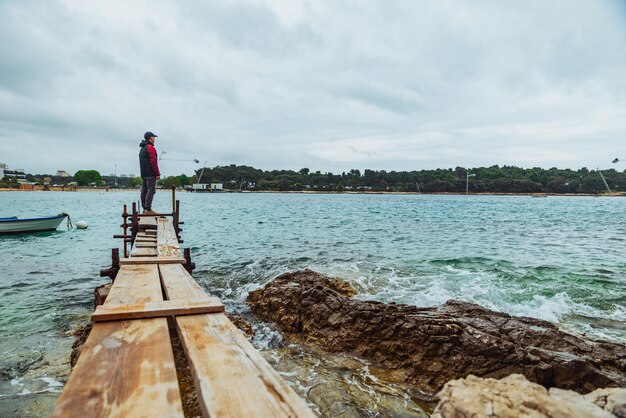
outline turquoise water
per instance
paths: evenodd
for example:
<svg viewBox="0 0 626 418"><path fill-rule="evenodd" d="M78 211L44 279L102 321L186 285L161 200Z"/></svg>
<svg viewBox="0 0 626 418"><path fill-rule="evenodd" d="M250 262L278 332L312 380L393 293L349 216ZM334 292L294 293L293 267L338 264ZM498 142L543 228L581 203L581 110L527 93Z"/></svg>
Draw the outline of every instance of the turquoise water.
<svg viewBox="0 0 626 418"><path fill-rule="evenodd" d="M492 309L549 320L568 330L626 342L626 259L626 198L564 197L534 198L505 196L250 194L201 194L179 193L184 230L182 234L198 268L193 275L206 289L221 296L232 311L244 311L246 293L285 271L308 268L349 280L359 289L359 298L432 306L453 298L478 303ZM88 230L67 230L63 224L57 232L0 237L0 416L48 414L67 374L69 351L74 338L65 333L90 316L94 287L108 280L98 277L99 269L110 265L110 249L120 243L111 237L120 231L122 205L138 198L137 192L80 192L76 193L0 192L0 216L35 216L69 212L74 222L85 219L89 224ZM158 192L154 208L168 211L172 201L169 192Z"/></svg>

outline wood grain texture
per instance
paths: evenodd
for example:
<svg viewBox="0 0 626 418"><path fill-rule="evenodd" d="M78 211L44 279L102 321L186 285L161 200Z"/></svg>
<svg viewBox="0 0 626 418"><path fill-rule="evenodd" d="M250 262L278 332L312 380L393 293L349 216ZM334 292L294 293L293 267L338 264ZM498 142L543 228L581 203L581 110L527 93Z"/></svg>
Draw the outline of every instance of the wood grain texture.
<svg viewBox="0 0 626 418"><path fill-rule="evenodd" d="M224 311L224 307L220 299L216 297L205 298L185 299L169 301L156 301L132 304L126 304L116 305L108 304L98 306L90 319L94 322L98 322L118 320L140 319L184 315L215 313Z"/></svg>
<svg viewBox="0 0 626 418"><path fill-rule="evenodd" d="M130 254L130 257L156 257L157 255L157 249L153 247L154 248L146 247L134 246Z"/></svg>
<svg viewBox="0 0 626 418"><path fill-rule="evenodd" d="M166 318L157 318L131 321L120 321L94 324L90 335L83 347L81 355L56 405L52 417L182 417L182 406ZM162 300L162 295L157 266L153 265L122 266L104 304L124 304L157 301Z"/></svg>
<svg viewBox="0 0 626 418"><path fill-rule="evenodd" d="M186 260L184 258L168 257L133 257L129 258L121 258L119 263L122 265L131 265L154 264L186 264Z"/></svg>
<svg viewBox="0 0 626 418"><path fill-rule="evenodd" d="M253 416L258 417L311 417L315 416L305 403L283 380L223 313L205 315L183 316L176 318L177 328L183 344L198 393L198 397L204 416L231 417ZM202 289L181 265L160 265L161 280L167 297L171 300L207 296Z"/></svg>
<svg viewBox="0 0 626 418"><path fill-rule="evenodd" d="M157 253L159 257L180 257L182 253L179 246L177 235L171 220L166 218L161 218L157 220Z"/></svg>

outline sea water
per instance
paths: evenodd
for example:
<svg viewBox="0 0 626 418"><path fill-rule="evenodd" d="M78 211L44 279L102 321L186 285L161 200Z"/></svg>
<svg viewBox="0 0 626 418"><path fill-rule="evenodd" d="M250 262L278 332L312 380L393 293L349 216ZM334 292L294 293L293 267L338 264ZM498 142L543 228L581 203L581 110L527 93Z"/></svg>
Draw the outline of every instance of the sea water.
<svg viewBox="0 0 626 418"><path fill-rule="evenodd" d="M221 297L232 312L246 313L245 295L283 272L306 268L345 279L358 288L358 298L433 307L452 298L477 303L490 309L548 320L569 331L626 342L626 222L626 198L567 197L483 196L236 193L176 194L181 203L182 235L197 267L193 275L206 290ZM120 233L122 205L138 200L138 192L0 192L0 216L36 217L68 212L74 221L85 220L90 226L87 230L67 229L65 223L55 232L0 237L0 416L48 415L69 372L68 356L74 339L68 332L88 319L93 309L93 288L109 280L99 277L99 269L110 266L110 249L122 245L111 236ZM171 211L171 192L157 191L154 210Z"/></svg>

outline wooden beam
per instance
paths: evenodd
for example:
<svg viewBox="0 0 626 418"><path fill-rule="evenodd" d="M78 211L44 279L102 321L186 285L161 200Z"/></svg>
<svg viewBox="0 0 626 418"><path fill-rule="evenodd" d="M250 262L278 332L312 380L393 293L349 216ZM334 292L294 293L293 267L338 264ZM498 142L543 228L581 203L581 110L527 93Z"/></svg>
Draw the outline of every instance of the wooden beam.
<svg viewBox="0 0 626 418"><path fill-rule="evenodd" d="M157 252L159 257L180 257L182 254L179 244L177 235L171 220L166 218L161 218L157 220Z"/></svg>
<svg viewBox="0 0 626 418"><path fill-rule="evenodd" d="M80 357L56 404L52 417L150 417L155 416L170 417L183 416L182 405L166 317L140 320L96 323L82 349ZM163 300L157 265L138 265L134 266L122 266L104 305L127 304Z"/></svg>
<svg viewBox="0 0 626 418"><path fill-rule="evenodd" d="M140 217L139 220L139 225L140 229L156 229L156 224L157 218L156 216L154 217Z"/></svg>
<svg viewBox="0 0 626 418"><path fill-rule="evenodd" d="M136 237L135 240L135 242L142 242L153 243L156 247L156 243L158 241L154 238L148 238Z"/></svg>
<svg viewBox="0 0 626 418"><path fill-rule="evenodd" d="M223 312L225 308L219 298L215 297L203 297L205 298L184 299L172 301L157 301L133 304L111 305L113 304L99 305L91 318L93 322L111 321L118 320L138 319L185 315L190 315Z"/></svg>
<svg viewBox="0 0 626 418"><path fill-rule="evenodd" d="M174 319L183 345L198 394L198 401L205 417L237 416L274 417L311 417L315 416L305 403L285 382L223 313L217 313L208 315L180 316ZM164 290L169 300L203 297L207 295L181 265L158 265Z"/></svg>
<svg viewBox="0 0 626 418"><path fill-rule="evenodd" d="M130 265L153 264L186 264L186 260L184 258L168 257L135 257L131 258L120 258L120 265Z"/></svg>
<svg viewBox="0 0 626 418"><path fill-rule="evenodd" d="M157 251L155 247L150 248L146 247L134 246L130 254L131 257L156 257L157 255Z"/></svg>

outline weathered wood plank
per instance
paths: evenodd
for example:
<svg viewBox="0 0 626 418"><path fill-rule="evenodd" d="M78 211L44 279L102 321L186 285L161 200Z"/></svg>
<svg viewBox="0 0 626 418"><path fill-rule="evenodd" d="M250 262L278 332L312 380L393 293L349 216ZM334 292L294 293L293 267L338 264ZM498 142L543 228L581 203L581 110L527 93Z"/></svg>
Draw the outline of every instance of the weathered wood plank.
<svg viewBox="0 0 626 418"><path fill-rule="evenodd" d="M157 216L153 217L140 217L139 220L139 225L140 229L144 230L147 229L156 229Z"/></svg>
<svg viewBox="0 0 626 418"><path fill-rule="evenodd" d="M143 248L152 248L156 250L156 243L154 242L143 242L139 241L141 242L135 242L134 247Z"/></svg>
<svg viewBox="0 0 626 418"><path fill-rule="evenodd" d="M283 380L224 314L218 314L185 316L176 317L177 328L185 350L198 394L198 400L205 416L309 417L315 416L305 403ZM204 292L181 265L159 265L161 277L166 295L171 300L203 296Z"/></svg>
<svg viewBox="0 0 626 418"><path fill-rule="evenodd" d="M200 298L165 301L157 301L133 304L111 305L113 304L99 305L90 319L94 322L150 318L172 316L201 314L223 312L224 306L219 298L215 297L205 298Z"/></svg>
<svg viewBox="0 0 626 418"><path fill-rule="evenodd" d="M150 238L136 237L135 240L135 242L144 242L153 243L156 247L156 242L157 242L156 238Z"/></svg>
<svg viewBox="0 0 626 418"><path fill-rule="evenodd" d="M157 230L155 229L149 229L144 231L147 236L152 236L156 237L157 233Z"/></svg>
<svg viewBox="0 0 626 418"><path fill-rule="evenodd" d="M133 321L120 321L94 324L92 331L82 349L81 355L55 407L52 417L149 417L153 416L168 417L182 417L182 406L166 317ZM153 265L122 266L104 304L123 304L163 300L157 266Z"/></svg>
<svg viewBox="0 0 626 418"><path fill-rule="evenodd" d="M178 257L134 257L130 258L120 258L120 265L130 265L153 264L186 264L186 259Z"/></svg>
<svg viewBox="0 0 626 418"><path fill-rule="evenodd" d="M153 247L153 248L142 247L134 246L130 254L131 257L156 257L157 255L157 249Z"/></svg>
<svg viewBox="0 0 626 418"><path fill-rule="evenodd" d="M177 236L173 223L170 219L164 218L157 219L157 252L159 257L179 257L182 255Z"/></svg>

